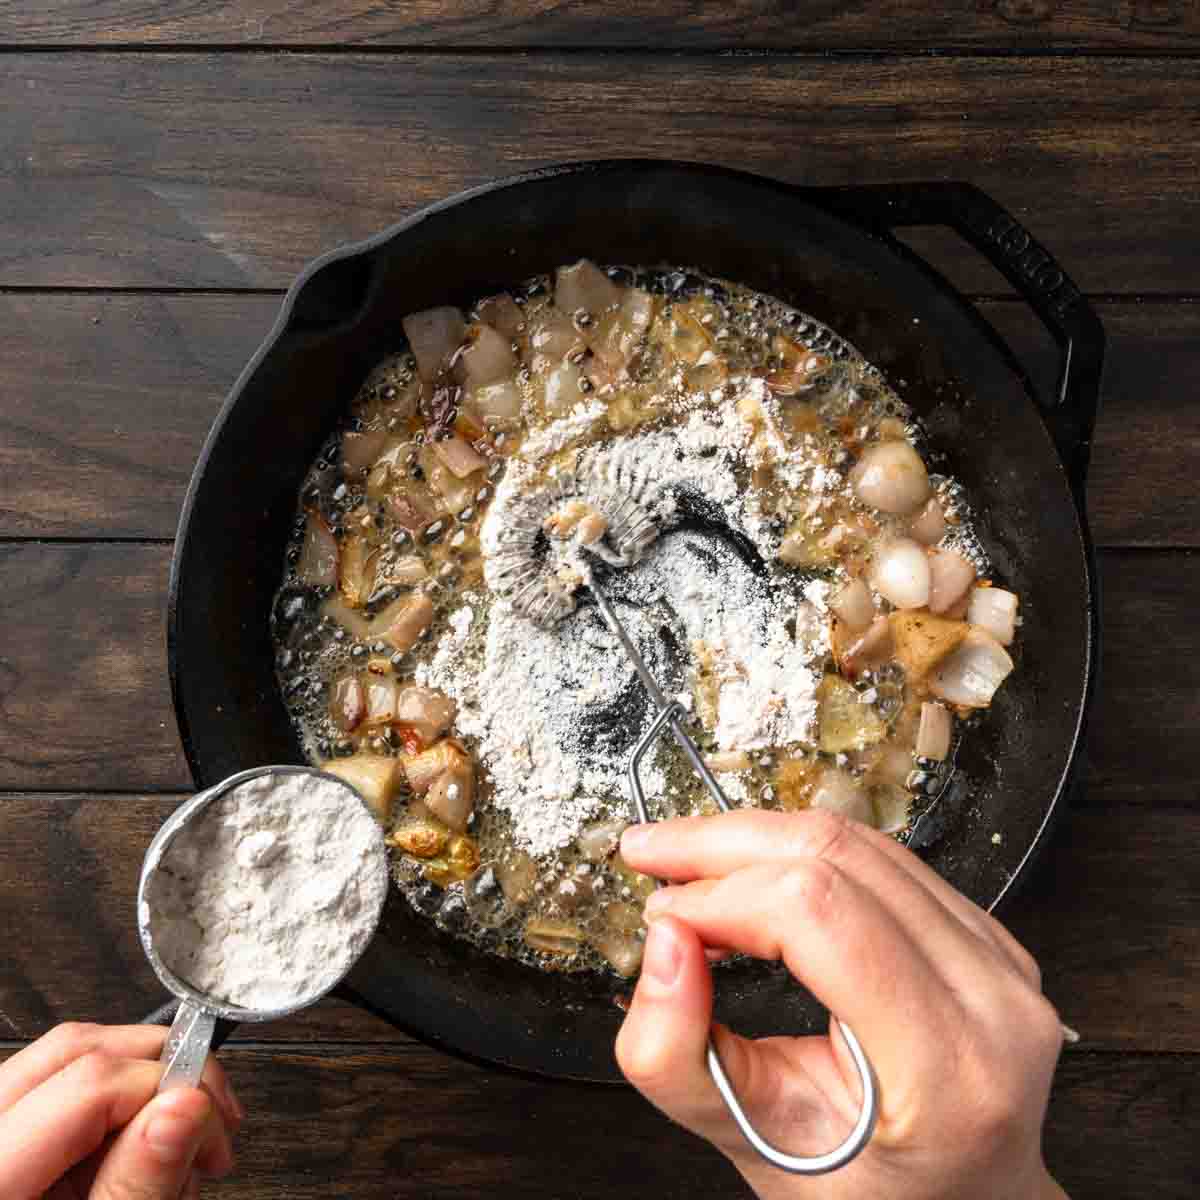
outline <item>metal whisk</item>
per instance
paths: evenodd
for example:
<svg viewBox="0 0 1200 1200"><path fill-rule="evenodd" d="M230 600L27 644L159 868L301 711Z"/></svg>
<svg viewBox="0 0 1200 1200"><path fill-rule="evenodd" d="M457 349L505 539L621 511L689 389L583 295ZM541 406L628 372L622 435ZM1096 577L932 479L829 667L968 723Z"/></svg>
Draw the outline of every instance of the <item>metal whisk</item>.
<svg viewBox="0 0 1200 1200"><path fill-rule="evenodd" d="M841 1145L822 1155L798 1156L779 1150L758 1133L744 1110L732 1086L711 1037L707 1048L707 1063L713 1082L743 1135L764 1159L784 1171L800 1175L818 1175L833 1171L852 1161L869 1142L878 1116L878 1090L873 1071L858 1040L849 1027L833 1016L859 1073L864 1101L855 1125ZM642 759L664 730L668 728L722 813L730 811L731 804L684 727L682 706L665 696L591 571L583 568L584 579L607 626L617 638L657 712L631 754L627 772L633 812L639 823L651 821L639 770ZM575 609L575 601L539 564L533 548L541 525L530 511L518 525L498 574L499 589L508 593L518 611L540 625L553 626ZM582 548L613 566L631 565L659 535L659 520L640 503L641 496L614 489L581 488L573 477L568 488L555 489L555 499L585 491L588 503L607 520L606 546L597 543ZM541 496L542 513L547 499Z"/></svg>

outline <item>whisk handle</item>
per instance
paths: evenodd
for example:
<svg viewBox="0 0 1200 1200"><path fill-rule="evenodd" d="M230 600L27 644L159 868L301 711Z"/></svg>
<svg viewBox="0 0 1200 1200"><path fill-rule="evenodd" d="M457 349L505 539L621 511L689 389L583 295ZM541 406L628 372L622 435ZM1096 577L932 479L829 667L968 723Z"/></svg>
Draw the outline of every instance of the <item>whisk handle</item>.
<svg viewBox="0 0 1200 1200"><path fill-rule="evenodd" d="M832 1018L845 1041L859 1074L863 1097L859 1115L851 1132L839 1146L824 1154L809 1156L792 1155L773 1145L759 1133L746 1113L728 1077L715 1046L710 1037L707 1052L707 1064L712 1079L730 1114L747 1140L760 1156L777 1168L792 1174L810 1176L828 1173L843 1167L856 1157L870 1140L878 1117L878 1089L871 1066L860 1044L850 1028L836 1018ZM630 790L637 819L645 824L651 820L640 776L640 762L665 728L669 728L720 809L727 813L732 806L682 723L683 709L676 701L664 702L632 753L628 769Z"/></svg>

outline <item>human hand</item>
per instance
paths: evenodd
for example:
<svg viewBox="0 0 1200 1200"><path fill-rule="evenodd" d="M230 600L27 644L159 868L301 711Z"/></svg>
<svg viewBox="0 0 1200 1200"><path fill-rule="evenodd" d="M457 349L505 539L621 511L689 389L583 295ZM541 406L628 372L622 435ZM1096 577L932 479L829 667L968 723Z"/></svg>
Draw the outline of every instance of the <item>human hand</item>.
<svg viewBox="0 0 1200 1200"><path fill-rule="evenodd" d="M0 1195L7 1200L172 1200L198 1197L201 1175L222 1176L233 1167L232 1137L244 1115L216 1058L207 1059L200 1088L180 1088L155 1096L163 1068L157 1062L167 1031L159 1026L60 1025L0 1066Z"/></svg>
<svg viewBox="0 0 1200 1200"><path fill-rule="evenodd" d="M763 1200L834 1199L886 1196L891 1200L1047 1200L1064 1195L1043 1166L1040 1134L1063 1032L1056 1010L1042 997L1038 965L1005 929L890 837L831 813L743 810L728 815L668 821L626 830L620 852L630 867L682 885L659 890L646 903L648 930L642 974L616 1046L618 1062L630 1082L667 1115L720 1148ZM857 1035L878 1076L880 1119L870 1143L851 1164L827 1176L789 1176L761 1160L736 1128L709 1077L705 1057L712 1012L712 982L706 954L731 949L783 964ZM716 1026L714 1041L737 1095L762 1136L791 1153L818 1154L840 1145L856 1120L862 1099L858 1074L842 1036L746 1039Z"/></svg>

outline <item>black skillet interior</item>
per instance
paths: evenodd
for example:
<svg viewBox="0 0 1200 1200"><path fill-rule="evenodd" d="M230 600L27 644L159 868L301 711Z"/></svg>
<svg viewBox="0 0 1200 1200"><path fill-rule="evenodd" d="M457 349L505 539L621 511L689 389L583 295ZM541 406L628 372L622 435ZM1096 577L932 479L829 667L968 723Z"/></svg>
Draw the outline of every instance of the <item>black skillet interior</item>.
<svg viewBox="0 0 1200 1200"><path fill-rule="evenodd" d="M972 493L997 574L1023 597L1018 670L1006 685L962 767L973 783L969 795L950 795L927 857L955 885L985 907L995 904L1037 845L1069 775L1089 686L1094 612L1087 539L1068 476L1020 370L970 306L882 231L889 219L861 221L896 202L861 188L836 193L792 188L714 168L637 162L576 165L509 181L448 201L371 241L315 263L291 291L275 331L238 381L205 447L186 502L173 566L169 631L172 679L182 739L198 787L254 765L303 761L275 684L267 620L301 477L370 365L399 342L403 314L439 303L461 303L585 255L603 263L683 265L770 292L824 320L884 370L925 421L934 448ZM611 980L544 975L507 961L484 957L436 931L393 894L377 939L348 982L359 1002L425 1039L479 1059L554 1076L617 1079L610 1046L621 1018ZM719 973L718 1016L748 1035L803 1031L822 1020L817 1006L778 969L747 963ZM1043 291L1063 298L1056 276ZM1075 413L1086 437L1089 415Z"/></svg>

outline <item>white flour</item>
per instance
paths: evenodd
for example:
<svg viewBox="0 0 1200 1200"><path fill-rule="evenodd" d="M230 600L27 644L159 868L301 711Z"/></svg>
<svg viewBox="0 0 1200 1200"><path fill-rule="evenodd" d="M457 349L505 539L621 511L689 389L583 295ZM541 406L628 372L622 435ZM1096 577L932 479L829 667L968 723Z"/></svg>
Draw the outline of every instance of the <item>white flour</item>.
<svg viewBox="0 0 1200 1200"><path fill-rule="evenodd" d="M262 776L245 782L217 799L171 841L147 887L148 918L157 951L170 970L202 993L245 1007L266 1010L290 1007L318 994L338 979L365 948L389 882L380 829L362 804L348 804L344 787L319 777L300 773Z"/></svg>
<svg viewBox="0 0 1200 1200"><path fill-rule="evenodd" d="M631 666L594 608L583 608L549 631L516 614L506 600L492 599L486 610L477 596L476 619L456 613L429 666L417 669L418 682L444 690L459 703L458 731L475 742L494 789L490 803L510 817L515 843L537 856L546 855L572 842L584 824L602 811L626 812L625 768L629 750L651 716ZM816 668L826 649L822 622L813 623L812 604L785 605L724 540L706 533L679 530L663 534L639 563L608 577L605 588L663 690L683 693L691 706L697 649L711 659L719 685L714 733L720 749L752 750L811 742L816 708ZM636 481L643 505L671 518L681 488L717 508L725 525L746 535L770 559L769 536L737 475L762 452L751 444L752 429L731 403L712 412L695 411L677 427L624 436L611 446L586 449L583 462ZM511 462L480 531L485 556L496 552L514 505L540 486L537 463ZM643 763L642 774L649 800L674 808L663 772L650 755ZM740 801L745 793L738 780L723 780ZM812 465L793 461L788 471L812 473ZM549 437L540 453L562 445L559 437ZM808 598L819 608L824 594L817 587ZM756 399L765 393L759 383L750 393ZM788 632L791 617L803 636Z"/></svg>

